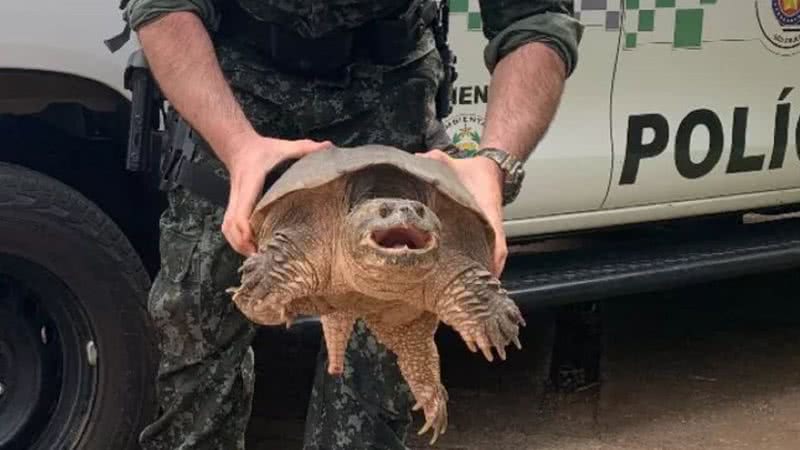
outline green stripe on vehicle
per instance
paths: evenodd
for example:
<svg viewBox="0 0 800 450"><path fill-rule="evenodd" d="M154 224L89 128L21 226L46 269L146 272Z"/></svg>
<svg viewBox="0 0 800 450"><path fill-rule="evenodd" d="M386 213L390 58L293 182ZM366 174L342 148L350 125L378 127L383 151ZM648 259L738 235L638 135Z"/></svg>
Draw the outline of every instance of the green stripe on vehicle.
<svg viewBox="0 0 800 450"><path fill-rule="evenodd" d="M607 31L622 32L624 49L631 50L646 44L669 44L676 48L696 49L702 47L704 21L706 10L714 7L719 3L715 0L631 0L574 0L575 15L587 28L600 27ZM464 17L458 27L465 26L468 32L482 32L482 21L478 0L448 0L452 17Z"/></svg>

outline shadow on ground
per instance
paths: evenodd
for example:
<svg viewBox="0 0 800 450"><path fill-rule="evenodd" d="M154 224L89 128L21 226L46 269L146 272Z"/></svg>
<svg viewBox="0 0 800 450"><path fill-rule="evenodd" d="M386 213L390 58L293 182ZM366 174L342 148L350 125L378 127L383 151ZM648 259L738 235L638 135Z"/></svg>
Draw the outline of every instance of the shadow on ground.
<svg viewBox="0 0 800 450"><path fill-rule="evenodd" d="M451 395L449 429L434 448L453 449L796 449L800 435L800 351L800 304L797 300L797 271L768 274L649 294L613 299L600 304L603 335L585 338L572 352L602 344L600 384L584 384L579 391L557 392L551 389L542 396L535 382L547 368L537 365L546 334L536 324L532 311L525 351L511 351L508 361L491 363L467 351L451 332L442 332L438 341L443 358L443 377ZM259 336L257 398L248 439L250 449L301 449L303 421L320 336L318 332L298 334L279 330L266 330ZM430 448L412 432L411 448ZM414 431L421 426L420 415L415 415Z"/></svg>

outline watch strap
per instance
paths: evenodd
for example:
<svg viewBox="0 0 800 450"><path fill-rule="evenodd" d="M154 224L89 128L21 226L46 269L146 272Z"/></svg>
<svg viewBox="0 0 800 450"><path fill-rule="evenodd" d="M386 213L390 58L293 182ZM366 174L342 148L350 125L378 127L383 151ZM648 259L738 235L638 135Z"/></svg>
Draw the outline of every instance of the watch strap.
<svg viewBox="0 0 800 450"><path fill-rule="evenodd" d="M486 147L479 149L463 149L451 144L443 151L454 158L468 158L478 156L483 156L492 160L497 163L504 175L503 190L503 204L504 206L514 201L519 193L524 176L523 163L511 154L498 148Z"/></svg>
<svg viewBox="0 0 800 450"><path fill-rule="evenodd" d="M505 151L500 149L489 147L485 147L475 152L475 156L483 156L495 161L503 172L504 176L503 191L503 206L509 204L515 200L521 189L521 185L525 175L522 161Z"/></svg>

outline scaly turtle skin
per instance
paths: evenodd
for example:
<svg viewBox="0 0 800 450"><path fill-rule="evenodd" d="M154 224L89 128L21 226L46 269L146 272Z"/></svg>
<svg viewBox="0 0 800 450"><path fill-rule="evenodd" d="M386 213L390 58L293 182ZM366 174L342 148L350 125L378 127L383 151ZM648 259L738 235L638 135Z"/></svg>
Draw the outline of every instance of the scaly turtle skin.
<svg viewBox="0 0 800 450"><path fill-rule="evenodd" d="M240 269L241 285L230 290L237 307L253 322L265 325L290 324L297 315L319 315L329 355L329 374L342 373L345 351L355 319L363 319L378 340L397 356L399 367L417 402L413 410L423 409L427 421L419 433L432 429L432 443L447 429L447 393L440 381L440 365L434 335L440 320L457 331L473 353L480 349L488 361L493 361L492 347L505 360L505 347L513 341L519 349L518 330L525 324L520 312L496 278L487 270L493 254L494 232L472 197L446 164L389 147L374 145L344 149L334 148L305 156L283 174L257 204L250 221L257 236L258 252L247 258Z"/></svg>

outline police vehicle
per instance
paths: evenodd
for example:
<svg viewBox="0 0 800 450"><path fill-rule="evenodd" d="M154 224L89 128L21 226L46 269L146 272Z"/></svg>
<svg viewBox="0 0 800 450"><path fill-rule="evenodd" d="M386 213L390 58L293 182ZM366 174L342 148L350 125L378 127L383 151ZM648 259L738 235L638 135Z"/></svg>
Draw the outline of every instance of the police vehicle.
<svg viewBox="0 0 800 450"><path fill-rule="evenodd" d="M788 0L575 0L575 13L586 26L577 69L569 80L556 120L526 166L527 175L519 199L505 210L511 254L503 280L522 307L583 304L619 295L794 266L800 262L800 227L793 215L800 202L800 1ZM165 200L146 175L125 170L132 97L122 82L128 57L137 45L134 39L113 55L102 42L119 31L121 14L114 3L100 0L46 1L5 0L0 5L0 449L134 449L137 433L155 412L152 382L156 368L155 341L146 317L147 288L158 267L158 217ZM482 49L485 42L477 0L450 0L450 44L458 58L458 77L452 88L453 111L444 122L457 147L475 148L480 142L488 91Z"/></svg>

